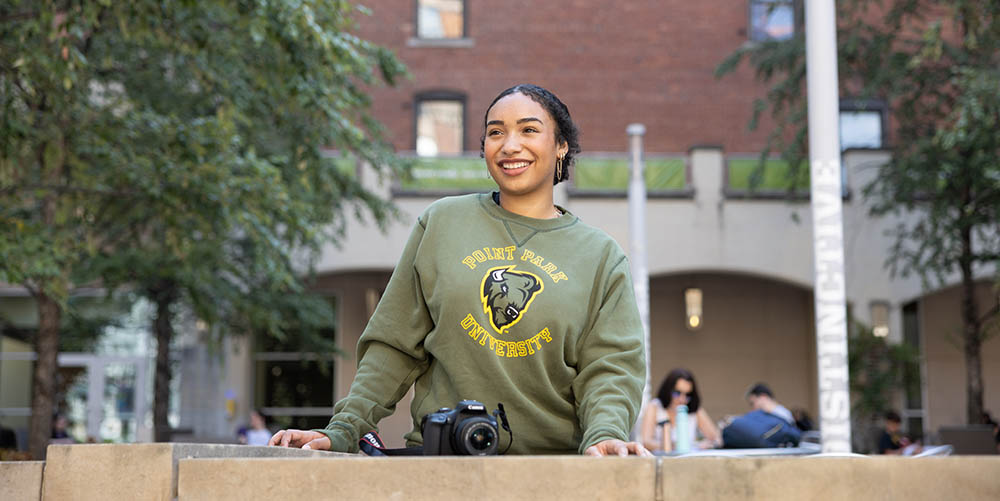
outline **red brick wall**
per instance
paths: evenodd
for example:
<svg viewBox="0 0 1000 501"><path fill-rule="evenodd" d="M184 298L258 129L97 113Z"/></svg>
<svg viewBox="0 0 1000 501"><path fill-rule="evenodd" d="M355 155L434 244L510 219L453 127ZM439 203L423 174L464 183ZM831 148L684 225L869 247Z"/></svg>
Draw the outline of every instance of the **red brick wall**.
<svg viewBox="0 0 1000 501"><path fill-rule="evenodd" d="M626 150L625 126L639 121L647 126L647 152L684 152L696 144L722 145L727 152L757 152L763 146L766 132L747 132L752 100L765 92L746 67L718 81L713 75L715 67L747 39L748 6L745 0L702 0L697 2L674 0L506 0L498 1L466 0L468 36L474 42L470 48L408 47L406 41L415 35L415 0L361 0L374 14L358 16L360 36L396 51L414 77L393 88L374 89L374 113L386 126L398 150L413 150L413 95L427 90L455 90L467 94L466 150L478 150L484 109L498 92L516 83L531 82L552 90L566 103L582 131L582 145L585 152Z"/></svg>

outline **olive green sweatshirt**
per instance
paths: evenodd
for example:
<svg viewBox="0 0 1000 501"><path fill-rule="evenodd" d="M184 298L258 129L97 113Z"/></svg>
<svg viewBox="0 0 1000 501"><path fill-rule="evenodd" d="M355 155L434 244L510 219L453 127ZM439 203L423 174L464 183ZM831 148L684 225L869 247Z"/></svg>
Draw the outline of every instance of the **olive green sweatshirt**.
<svg viewBox="0 0 1000 501"><path fill-rule="evenodd" d="M359 435L376 428L378 421L389 415L411 386L415 387L411 411L415 429L405 436L409 445L421 445L421 417L465 399L480 400L491 410L503 402L514 435L510 454L561 454L583 452L587 447L605 439L627 440L639 408L645 373L642 330L625 254L612 238L569 213L543 221L504 211L488 193L440 199L429 207L418 219L380 303L358 343L358 370L348 396L338 402L328 427L321 431L331 438L332 450L357 452ZM510 437L501 430L500 451L506 450Z"/></svg>

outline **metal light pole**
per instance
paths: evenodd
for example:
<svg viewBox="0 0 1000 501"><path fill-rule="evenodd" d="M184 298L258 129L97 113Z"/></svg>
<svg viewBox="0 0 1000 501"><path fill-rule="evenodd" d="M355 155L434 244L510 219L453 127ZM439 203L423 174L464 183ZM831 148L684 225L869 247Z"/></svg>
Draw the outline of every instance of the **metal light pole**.
<svg viewBox="0 0 1000 501"><path fill-rule="evenodd" d="M645 168L643 154L643 138L646 130L644 124L629 124L626 129L629 138L630 160L630 180L628 193L630 248L630 265L634 291L644 332L644 346L646 370L646 378L643 393L643 408L649 402L651 394L650 363L649 284L647 264L645 211L646 205L646 188L644 172Z"/></svg>
<svg viewBox="0 0 1000 501"><path fill-rule="evenodd" d="M813 218L816 334L819 401L819 420L823 453L851 452L850 401L848 379L847 325L845 298L841 170L839 136L839 106L835 0L807 0L806 5L806 43L808 110L812 212Z"/></svg>

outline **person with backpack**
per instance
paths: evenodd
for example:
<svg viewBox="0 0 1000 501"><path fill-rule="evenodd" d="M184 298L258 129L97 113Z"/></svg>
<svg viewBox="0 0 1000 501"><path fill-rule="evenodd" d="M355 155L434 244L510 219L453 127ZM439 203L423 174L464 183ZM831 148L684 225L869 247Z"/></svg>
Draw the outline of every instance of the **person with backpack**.
<svg viewBox="0 0 1000 501"><path fill-rule="evenodd" d="M772 391L763 383L756 383L746 393L746 400L753 410L733 420L722 432L723 447L728 448L770 448L798 446L801 439L801 431L794 425L795 421L790 411L775 400Z"/></svg>
<svg viewBox="0 0 1000 501"><path fill-rule="evenodd" d="M759 382L751 387L746 393L745 398L752 409L762 411L779 416L794 425L796 421L792 412L778 402L774 397L772 390L764 383Z"/></svg>

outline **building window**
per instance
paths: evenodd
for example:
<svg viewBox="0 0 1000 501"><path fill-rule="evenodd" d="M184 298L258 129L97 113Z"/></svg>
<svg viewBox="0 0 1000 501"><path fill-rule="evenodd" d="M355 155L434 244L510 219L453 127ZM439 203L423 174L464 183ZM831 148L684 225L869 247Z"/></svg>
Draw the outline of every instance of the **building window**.
<svg viewBox="0 0 1000 501"><path fill-rule="evenodd" d="M421 39L459 39L465 37L465 0L417 0L417 37Z"/></svg>
<svg viewBox="0 0 1000 501"><path fill-rule="evenodd" d="M889 303L884 301L876 301L871 303L870 307L870 311L872 323L872 334L876 337L885 338L889 336Z"/></svg>
<svg viewBox="0 0 1000 501"><path fill-rule="evenodd" d="M921 339L918 301L913 301L902 306L902 326L903 330L902 343L909 346L915 352L921 355L914 364L909 364L904 368L903 389L903 410L902 415L906 421L906 432L912 435L914 439L922 439L925 433L926 413L923 402L923 393L924 389L921 362L923 350Z"/></svg>
<svg viewBox="0 0 1000 501"><path fill-rule="evenodd" d="M754 41L785 40L792 38L795 34L796 20L794 0L750 0L750 39Z"/></svg>
<svg viewBox="0 0 1000 501"><path fill-rule="evenodd" d="M458 155L464 152L464 97L453 93L427 93L417 97L416 101L415 134L415 149L418 156L427 157Z"/></svg>
<svg viewBox="0 0 1000 501"><path fill-rule="evenodd" d="M840 118L839 122L841 151L852 148L875 149L880 149L884 147L885 127L887 108L883 102L878 100L842 100L840 108Z"/></svg>
<svg viewBox="0 0 1000 501"><path fill-rule="evenodd" d="M303 346L307 346L303 335L295 331L286 331L286 338L280 341L271 336L258 336L254 356L254 407L259 408L274 428L312 429L325 427L333 413L334 396L334 357L330 354L303 351ZM332 341L335 337L334 329L327 329L321 332L321 336ZM335 315L337 306L331 297L330 301Z"/></svg>

